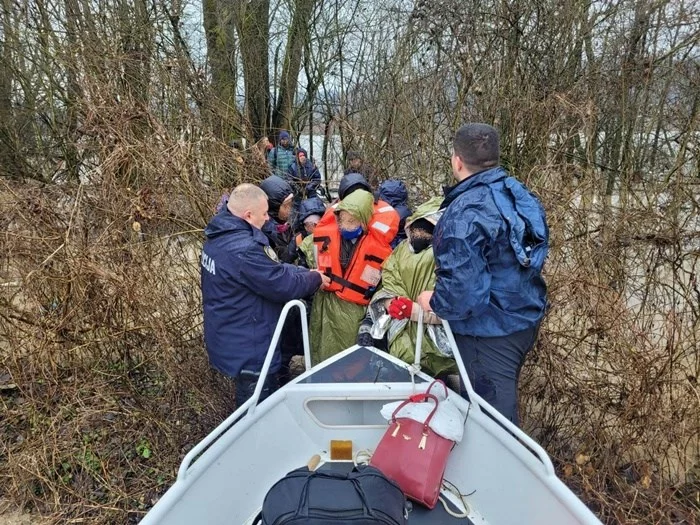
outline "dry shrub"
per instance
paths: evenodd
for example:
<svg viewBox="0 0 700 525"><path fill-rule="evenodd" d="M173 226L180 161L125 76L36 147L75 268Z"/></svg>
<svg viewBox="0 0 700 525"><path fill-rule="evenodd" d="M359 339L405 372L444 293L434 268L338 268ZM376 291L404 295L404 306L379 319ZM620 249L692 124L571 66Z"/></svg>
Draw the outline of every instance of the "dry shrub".
<svg viewBox="0 0 700 525"><path fill-rule="evenodd" d="M88 110L83 158L94 161L82 184L0 183L0 223L3 229L2 290L0 313L0 401L2 405L0 464L2 495L57 522L121 523L138 520L173 481L181 457L231 409L231 385L209 372L201 336L198 253L204 227L221 192L237 181L260 178L257 171L241 169L226 147L189 126L188 137L172 137L151 114L123 105ZM634 194L605 196L602 174L565 165L540 166L523 177L543 198L551 223L552 249L547 268L551 308L522 378L525 427L554 457L562 477L607 523L693 523L698 510L698 446L700 427L698 336L698 299L697 200L692 186L672 181L637 187Z"/></svg>
<svg viewBox="0 0 700 525"><path fill-rule="evenodd" d="M698 297L697 204L687 186L660 183L636 189L634 200L623 195L606 196L597 189L604 186L594 171L568 185L565 166L547 166L538 170L552 231L552 249L547 271L551 308L540 333L539 343L524 372L520 395L525 405L526 430L534 435L555 458L562 478L589 504L605 523L694 523L700 508L700 405L698 341Z"/></svg>
<svg viewBox="0 0 700 525"><path fill-rule="evenodd" d="M202 343L198 253L202 231L221 192L241 178L242 170L231 162L229 148L206 138L182 140L168 136L150 115L138 112L136 108L94 111L88 124L95 140L85 145L96 162L81 184L0 183L3 247L0 319L0 400L2 407L0 460L1 494L55 521L82 520L92 523L120 523L137 520L171 483L183 454L232 409L232 385L210 372Z"/></svg>

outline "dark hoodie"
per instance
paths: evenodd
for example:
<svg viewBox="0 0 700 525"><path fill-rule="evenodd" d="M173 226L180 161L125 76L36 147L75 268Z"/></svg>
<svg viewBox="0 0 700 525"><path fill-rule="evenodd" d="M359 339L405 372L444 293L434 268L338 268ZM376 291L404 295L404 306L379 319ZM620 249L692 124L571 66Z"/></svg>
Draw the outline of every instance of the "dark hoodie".
<svg viewBox="0 0 700 525"><path fill-rule="evenodd" d="M406 186L402 181L394 179L390 179L381 183L378 190L378 198L390 204L400 216L399 230L396 237L392 243L392 247L394 248L403 240L407 238L404 230L406 220L412 213L408 205L408 192Z"/></svg>
<svg viewBox="0 0 700 525"><path fill-rule="evenodd" d="M296 153L295 162L289 165L288 169L285 175L286 180L294 187L295 200L298 202L308 197L315 195L321 183L321 176L319 171L304 149L299 148ZM303 165L299 162L299 153L303 153L305 157L305 161Z"/></svg>
<svg viewBox="0 0 700 525"><path fill-rule="evenodd" d="M206 240L203 247L201 262L201 280L204 320L204 338L211 365L228 376L235 377L244 369L256 372L260 371L282 308L287 301L308 296L317 290L321 283L321 276L317 273L273 260L268 253L269 241L261 231L225 209L215 215L205 229ZM278 351L273 358L270 373L276 372L280 366L280 356Z"/></svg>
<svg viewBox="0 0 700 525"><path fill-rule="evenodd" d="M317 197L312 197L307 199L306 199L301 203L298 214L298 224L303 227L303 222L310 216L316 214L316 215L323 216L326 210L325 205L321 199Z"/></svg>
<svg viewBox="0 0 700 525"><path fill-rule="evenodd" d="M279 211L282 204L288 196L293 194L292 188L288 182L276 175L271 175L261 182L259 186L266 194L268 198L269 211L270 219L263 225L262 230L269 240L271 245L278 257L283 262L292 263L296 258L296 246L294 241L293 232L290 224L279 219Z"/></svg>
<svg viewBox="0 0 700 525"><path fill-rule="evenodd" d="M363 189L371 193L373 192L369 184L363 175L357 172L349 172L342 177L339 184L338 195L340 200L343 200L348 194L357 189Z"/></svg>
<svg viewBox="0 0 700 525"><path fill-rule="evenodd" d="M293 190L290 184L282 178L276 175L271 175L262 181L258 186L264 191L268 198L269 212L270 216L278 219L278 215L280 207L284 201L289 195L293 194Z"/></svg>

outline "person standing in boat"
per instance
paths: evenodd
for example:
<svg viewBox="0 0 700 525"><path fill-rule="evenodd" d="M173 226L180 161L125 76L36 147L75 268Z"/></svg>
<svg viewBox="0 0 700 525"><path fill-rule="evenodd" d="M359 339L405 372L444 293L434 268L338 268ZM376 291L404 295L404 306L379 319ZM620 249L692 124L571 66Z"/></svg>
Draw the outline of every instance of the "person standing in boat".
<svg viewBox="0 0 700 525"><path fill-rule="evenodd" d="M320 272L280 262L261 228L268 219L268 200L264 191L253 184L242 184L234 188L225 207L210 221L205 230L206 239L201 256L201 280L205 344L211 366L223 374L235 379L236 405L240 406L252 396L275 328L284 304L289 300L304 298L331 281ZM274 357L260 399L264 399L277 389L281 359L279 350Z"/></svg>
<svg viewBox="0 0 700 525"><path fill-rule="evenodd" d="M382 285L371 300L366 316L360 327L356 341L358 345L379 347L382 343L378 341L386 335L389 353L409 363L414 363L417 334L419 308L414 307L414 302L422 291L435 288L435 263L432 246L433 232L439 216L440 197L434 197L417 208L414 214L406 220L407 239L400 243L387 259L382 267ZM421 367L429 374L437 378L445 378L448 374L457 372L455 362L440 318L433 314L424 314L424 334L421 352Z"/></svg>
<svg viewBox="0 0 700 525"><path fill-rule="evenodd" d="M399 219L398 215L391 206L385 203L380 207L375 206L373 195L358 184L353 190L341 194L342 201L328 209L314 230L312 238L313 248L311 252L313 260L308 262L330 278L332 283L314 296L311 317L311 332L312 354L315 364L353 345L366 308L381 279L381 266L392 250L390 244L397 232Z"/></svg>
<svg viewBox="0 0 700 525"><path fill-rule="evenodd" d="M345 173L339 182L338 197L324 212L314 228L318 225L323 226L335 222L335 214L339 202L357 190L363 190L372 194L372 189L363 175L356 172ZM301 244L298 244L298 252L304 255L303 260L300 255L300 260L303 265L309 268L316 268L316 262L313 255L314 245L313 236L310 235L303 238ZM385 210L393 207L383 201L375 199L374 206L375 211L381 209Z"/></svg>
<svg viewBox="0 0 700 525"><path fill-rule="evenodd" d="M433 244L436 262L436 281L434 291L422 292L417 301L421 307L450 322L461 355L475 391L516 425L519 421L517 389L519 374L527 353L533 348L546 306L546 285L542 277L542 269L548 252L549 232L543 207L535 195L499 166L500 149L498 131L491 126L480 122L461 126L455 135L451 160L453 174L458 182L446 191L441 207L443 214L435 229Z"/></svg>

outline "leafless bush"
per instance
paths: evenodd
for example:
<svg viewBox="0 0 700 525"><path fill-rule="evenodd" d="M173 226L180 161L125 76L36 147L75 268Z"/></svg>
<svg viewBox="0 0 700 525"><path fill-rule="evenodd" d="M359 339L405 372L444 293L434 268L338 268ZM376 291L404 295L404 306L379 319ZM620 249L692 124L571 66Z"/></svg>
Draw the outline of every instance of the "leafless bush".
<svg viewBox="0 0 700 525"><path fill-rule="evenodd" d="M130 136L134 119L122 109L104 107L90 120L98 162L83 184L0 183L3 204L0 219L3 235L0 323L0 391L3 411L0 456L4 495L61 523L69 517L97 523L114 523L139 518L172 481L183 453L232 409L232 386L210 372L202 344L198 249L202 231L221 192L244 173L236 161L231 165L229 149L207 139L183 141L169 136L151 114L138 114L140 139ZM229 175L202 171L204 167L233 167Z"/></svg>
<svg viewBox="0 0 700 525"><path fill-rule="evenodd" d="M600 194L590 196L591 189L601 186L592 173L573 188L553 181L560 180L562 166L544 166L539 175L551 183L540 191L548 207L553 243L547 270L551 307L540 334L539 343L523 373L521 399L525 406L526 427L556 459L562 476L607 523L693 523L698 511L698 470L700 466L700 392L698 385L698 289L695 277L700 266L697 245L697 205L686 188L660 184L649 193L664 196L665 204L639 201L627 207Z"/></svg>
<svg viewBox="0 0 700 525"><path fill-rule="evenodd" d="M440 184L451 182L449 161L450 136L463 121L490 121L501 129L504 164L543 198L551 226L552 250L546 267L551 307L521 381L526 429L555 457L561 476L608 523L694 523L700 495L699 288L698 188L700 84L697 51L700 10L693 2L484 2L447 0L412 3L352 1L333 4L299 0L290 26L299 27L298 41L272 32L266 5L245 17L247 2L203 5L208 65L200 64L189 49L183 3L89 3L34 0L26 4L5 2L0 10L0 227L3 239L0 254L0 473L2 494L59 522L73 519L105 524L138 519L172 480L182 453L230 409L230 385L209 374L202 343L197 258L202 230L221 194L239 181L261 179L266 171L252 151L234 152L225 142L250 130L269 132L269 79L265 44L285 45L285 59L275 66L284 79L274 109L273 126L305 127L313 103L328 137L337 129L345 149L361 149L382 176L408 180L414 205L439 191ZM243 64L246 107L237 107L237 63ZM302 68L307 86L293 89Z"/></svg>

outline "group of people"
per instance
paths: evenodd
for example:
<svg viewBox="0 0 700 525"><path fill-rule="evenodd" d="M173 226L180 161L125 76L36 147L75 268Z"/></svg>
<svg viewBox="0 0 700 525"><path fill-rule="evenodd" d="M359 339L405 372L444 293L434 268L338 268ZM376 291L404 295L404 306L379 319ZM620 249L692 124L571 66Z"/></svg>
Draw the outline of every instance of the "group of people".
<svg viewBox="0 0 700 525"><path fill-rule="evenodd" d="M546 305L546 287L541 273L548 250L548 229L544 211L536 196L499 166L499 132L488 124L474 123L462 126L454 137L451 164L456 184L410 211L406 184L397 180L383 181L375 191L358 164L350 165L340 183L337 201L328 206L316 194L321 177L304 151L290 146L289 135L282 131L277 145L267 156L273 173L258 185L242 184L233 189L226 203L207 226L201 266L205 343L212 367L235 380L236 402L240 407L253 393L283 305L292 298L311 302L310 323L312 358L316 364L355 344L378 347L407 362L413 362L420 309L425 313L421 365L430 375L441 377L456 372L455 361L441 321L448 320L474 390L510 420L518 424L517 382L526 354L533 347ZM299 317L289 317L263 389L261 399L289 380L289 360L302 350Z"/></svg>

